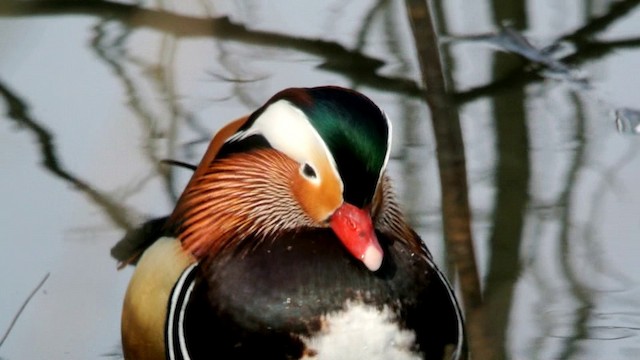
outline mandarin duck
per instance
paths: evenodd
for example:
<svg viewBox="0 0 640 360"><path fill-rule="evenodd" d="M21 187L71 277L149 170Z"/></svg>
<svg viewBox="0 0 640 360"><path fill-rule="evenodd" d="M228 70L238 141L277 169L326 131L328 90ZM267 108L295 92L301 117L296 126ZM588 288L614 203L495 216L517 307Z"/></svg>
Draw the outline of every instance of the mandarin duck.
<svg viewBox="0 0 640 360"><path fill-rule="evenodd" d="M390 154L391 126L384 112L369 99L356 91L337 87L289 88L273 96L266 104L248 116L229 123L216 134L171 214L163 225L164 236L152 242L139 259L125 296L122 317L123 352L126 359L231 359L248 358L293 359L461 359L467 355L462 316L451 287L437 267L425 245L403 218L385 171Z"/></svg>

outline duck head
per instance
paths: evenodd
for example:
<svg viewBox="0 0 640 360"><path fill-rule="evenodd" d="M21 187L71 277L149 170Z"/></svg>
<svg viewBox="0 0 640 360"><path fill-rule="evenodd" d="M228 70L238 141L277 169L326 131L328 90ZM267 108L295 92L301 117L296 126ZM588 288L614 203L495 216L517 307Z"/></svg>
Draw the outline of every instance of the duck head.
<svg viewBox="0 0 640 360"><path fill-rule="evenodd" d="M383 251L376 237L373 219L382 197L381 180L389 155L391 128L386 115L370 100L359 92L337 87L318 87L314 88L292 88L284 90L272 97L266 104L249 116L231 123L217 135L180 199L172 217L184 246L198 257L209 251L220 251L246 236L261 239L277 236L278 232L308 227L330 227L348 251L371 271L375 271L382 265Z"/></svg>

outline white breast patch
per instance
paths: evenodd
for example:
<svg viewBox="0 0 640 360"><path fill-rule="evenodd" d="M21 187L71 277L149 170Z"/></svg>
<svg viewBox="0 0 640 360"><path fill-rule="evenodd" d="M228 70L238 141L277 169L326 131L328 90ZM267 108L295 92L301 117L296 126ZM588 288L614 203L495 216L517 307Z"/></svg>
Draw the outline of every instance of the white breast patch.
<svg viewBox="0 0 640 360"><path fill-rule="evenodd" d="M374 307L358 303L349 303L344 311L329 314L323 317L323 326L321 331L310 338L302 338L309 352L303 359L325 360L350 359L369 359L374 360L391 359L395 360L414 359L421 359L421 355L413 351L415 340L415 335L413 331L402 329L393 320L393 316L390 310L386 307L381 310Z"/></svg>

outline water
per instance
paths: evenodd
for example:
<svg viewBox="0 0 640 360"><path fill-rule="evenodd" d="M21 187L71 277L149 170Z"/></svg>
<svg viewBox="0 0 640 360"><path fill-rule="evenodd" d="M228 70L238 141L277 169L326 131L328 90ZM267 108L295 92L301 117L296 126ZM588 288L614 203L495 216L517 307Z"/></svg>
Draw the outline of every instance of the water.
<svg viewBox="0 0 640 360"><path fill-rule="evenodd" d="M1 359L87 359L120 357L119 318L121 303L132 268L118 271L109 249L128 231L147 219L169 214L191 171L159 164L165 157L196 164L213 132L223 124L255 109L274 93L288 86L341 85L363 91L386 110L394 125L394 143L390 168L407 215L443 267L447 266L442 230L436 149L427 106L419 99L419 70L403 3L390 1L347 3L336 1L318 3L245 1L183 2L142 9L108 2L92 6L23 5L7 0L0 6L0 198L0 223L5 233L0 243L0 337L25 301L44 277L50 275L33 296L0 349ZM640 193L635 191L640 174L640 138L619 133L616 123L636 127L640 84L635 78L639 61L640 7L636 1L542 1L534 2L488 1L436 3L434 8L442 34L452 38L497 33L504 23L531 47L524 52L580 72L579 84L570 76L550 76L521 58L517 47L508 53L480 40L443 43L443 49L463 128L477 259L491 321L486 331L497 338L499 353L510 359L636 359L640 353L640 241ZM548 58L544 51L565 43L571 51Z"/></svg>

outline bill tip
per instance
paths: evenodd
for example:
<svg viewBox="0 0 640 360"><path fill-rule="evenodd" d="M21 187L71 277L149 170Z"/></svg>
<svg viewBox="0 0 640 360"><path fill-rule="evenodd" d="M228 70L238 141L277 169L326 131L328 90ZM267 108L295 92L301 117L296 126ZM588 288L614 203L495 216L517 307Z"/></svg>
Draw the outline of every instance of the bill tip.
<svg viewBox="0 0 640 360"><path fill-rule="evenodd" d="M371 271L377 271L381 266L383 258L383 254L382 250L378 247L373 245L369 245L366 250L362 256L362 261L367 268Z"/></svg>

